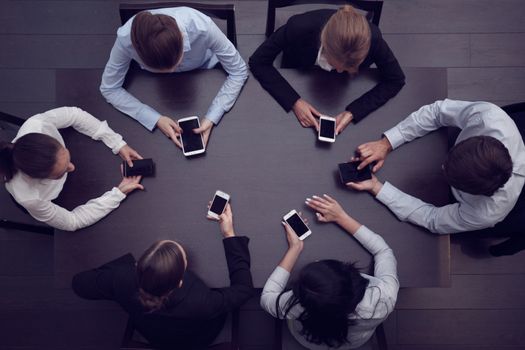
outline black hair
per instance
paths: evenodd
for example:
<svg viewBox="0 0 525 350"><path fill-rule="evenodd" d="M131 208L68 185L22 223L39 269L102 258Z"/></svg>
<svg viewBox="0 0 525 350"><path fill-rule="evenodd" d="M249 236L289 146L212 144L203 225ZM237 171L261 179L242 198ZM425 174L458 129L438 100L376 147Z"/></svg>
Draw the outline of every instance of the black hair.
<svg viewBox="0 0 525 350"><path fill-rule="evenodd" d="M0 143L0 172L6 182L12 179L19 169L20 170L33 178L48 178L52 172L56 162L58 152L62 147L60 143L52 137L41 133L30 133L18 138L15 143L3 142Z"/></svg>
<svg viewBox="0 0 525 350"><path fill-rule="evenodd" d="M349 319L349 315L354 311L363 298L369 281L361 276L357 268L351 263L346 263L335 260L323 260L308 264L301 270L298 280L292 285L293 295L288 301L285 306L283 318L285 318L293 307L299 304L304 310L297 319L302 324L301 334L309 342L316 344L323 344L333 348L349 343L347 336L349 327L356 323ZM279 314L279 300L283 293L278 296L276 307Z"/></svg>

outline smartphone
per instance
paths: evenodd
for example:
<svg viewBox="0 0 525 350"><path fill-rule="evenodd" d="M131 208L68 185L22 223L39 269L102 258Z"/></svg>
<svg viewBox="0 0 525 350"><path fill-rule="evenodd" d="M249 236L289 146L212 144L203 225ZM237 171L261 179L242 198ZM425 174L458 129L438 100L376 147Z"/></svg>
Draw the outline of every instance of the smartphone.
<svg viewBox="0 0 525 350"><path fill-rule="evenodd" d="M199 117L195 116L191 117L183 118L178 120L179 125L183 131L181 137L183 152L184 156L190 156L206 152L201 134L195 134L192 130L200 127Z"/></svg>
<svg viewBox="0 0 525 350"><path fill-rule="evenodd" d="M138 160L133 160L133 167L129 167L128 163L125 161L123 161L123 173L124 177L135 176L154 176L155 170L155 165L152 159L142 159Z"/></svg>
<svg viewBox="0 0 525 350"><path fill-rule="evenodd" d="M208 215L214 218L218 219L221 214L223 213L230 198L230 195L226 193L219 190L217 190L215 194L210 207L208 211Z"/></svg>
<svg viewBox="0 0 525 350"><path fill-rule="evenodd" d="M285 222L289 225L296 234L300 240L304 240L307 237L312 233L311 231L301 218L297 212L296 210L291 210L290 212L286 214L283 218Z"/></svg>
<svg viewBox="0 0 525 350"><path fill-rule="evenodd" d="M342 183L345 184L349 182L360 182L371 179L372 175L370 165L368 165L359 171L357 168L360 162L349 162L347 163L342 163L338 164L340 176Z"/></svg>
<svg viewBox="0 0 525 350"><path fill-rule="evenodd" d="M331 143L335 142L336 134L335 135L336 125L336 119L328 116L321 115L320 118L320 125L319 129L318 138L321 141L327 142L331 142Z"/></svg>

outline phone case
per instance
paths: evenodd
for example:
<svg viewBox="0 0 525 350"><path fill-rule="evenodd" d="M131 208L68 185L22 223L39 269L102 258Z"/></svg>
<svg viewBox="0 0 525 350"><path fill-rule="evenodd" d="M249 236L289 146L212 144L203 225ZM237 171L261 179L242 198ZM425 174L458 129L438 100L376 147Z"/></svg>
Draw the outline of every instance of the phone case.
<svg viewBox="0 0 525 350"><path fill-rule="evenodd" d="M371 179L371 170L369 165L362 169L357 171L357 168L360 162L349 162L347 163L342 163L338 164L339 168L340 177L343 184L350 182L360 182Z"/></svg>
<svg viewBox="0 0 525 350"><path fill-rule="evenodd" d="M124 177L134 176L140 176L149 177L154 176L155 172L155 165L152 159L144 159L140 160L133 160L133 167L129 167L126 161L123 161Z"/></svg>

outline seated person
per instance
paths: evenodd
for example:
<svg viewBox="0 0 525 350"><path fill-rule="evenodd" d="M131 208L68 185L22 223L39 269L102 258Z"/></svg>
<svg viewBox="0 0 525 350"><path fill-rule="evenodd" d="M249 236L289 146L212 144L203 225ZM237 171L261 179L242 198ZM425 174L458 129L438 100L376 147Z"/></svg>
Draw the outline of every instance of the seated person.
<svg viewBox="0 0 525 350"><path fill-rule="evenodd" d="M253 74L278 103L288 112L292 110L303 127L319 127L317 118L320 114L317 109L303 99L299 95L274 67L273 62L279 53L283 51L282 68L308 68L316 66L328 71L335 70L340 73L347 72L351 75L357 74L360 70L375 63L380 73L380 81L376 86L346 107L336 118L336 133L340 133L351 121L358 122L385 103L399 92L405 83L405 77L396 58L382 37L380 30L348 4L337 11L336 10L316 10L293 16L261 45L249 59L250 68Z"/></svg>
<svg viewBox="0 0 525 350"><path fill-rule="evenodd" d="M75 107L61 107L34 116L28 119L21 127L12 143L0 142L0 170L7 190L18 204L25 208L32 217L53 227L67 231L74 231L96 223L119 206L129 193L136 189L144 189L140 182L141 177L124 177L119 185L101 196L75 208L72 212L51 202L58 197L67 179L67 174L75 170L70 154L58 129L71 127L95 140L102 140L115 154L119 154L131 167L133 159L143 159L140 155L123 141L122 136L114 132L108 125L106 121L102 122L83 110Z"/></svg>
<svg viewBox="0 0 525 350"><path fill-rule="evenodd" d="M505 221L514 222L518 217L524 218L523 211L519 213L513 211L525 183L525 146L519 131L514 122L502 109L490 103L457 101L447 99L422 107L385 133L381 140L360 145L357 150L362 167L373 162L377 162L373 169L375 173L381 167L390 151L443 126L459 127L461 131L442 168L443 173L457 202L443 207L436 207L411 196L401 191L388 182L382 183L374 176L371 180L348 185L357 190L367 190L390 209L400 220L407 221L424 227L434 233L447 234L493 228L498 229L498 222L508 230L513 230L523 238L523 220L519 226L508 227ZM492 255L512 254L525 248L525 243L522 238L522 245L507 244L491 247L490 251ZM514 232L506 232L512 236Z"/></svg>
<svg viewBox="0 0 525 350"><path fill-rule="evenodd" d="M284 224L289 247L284 257L266 282L261 297L261 306L274 317L288 320L288 327L291 333L300 344L309 349L351 349L360 347L372 337L376 327L382 323L394 309L399 288L397 273L397 263L393 252L381 237L348 215L335 200L326 195L322 197L308 198L306 204L317 212L317 219L322 222L335 222L360 242L374 256L374 277L359 272L352 263L330 260L323 260L310 263L301 270L297 279L290 289L285 289L292 270L303 248L303 243L285 222Z"/></svg>
<svg viewBox="0 0 525 350"><path fill-rule="evenodd" d="M179 147L182 147L178 137L182 131L176 121L160 113L136 99L122 87L127 72L132 59L138 62L142 68L155 73L165 73L182 72L198 69L211 69L220 64L229 75L213 101L200 125L194 132L202 134L206 146L213 125L218 123L225 112L230 110L238 96L248 76L246 64L234 46L214 23L211 19L198 11L187 7L177 7L143 11L133 17L117 30L117 37L104 71L100 88L102 94L114 107L138 121L150 131L157 127Z"/></svg>
<svg viewBox="0 0 525 350"><path fill-rule="evenodd" d="M201 279L188 268L188 258L184 249L179 243L169 240L158 241L145 251L137 262L131 254L125 255L98 268L80 273L73 277L72 286L76 294L83 298L97 300L105 299L115 301L130 315L137 329L153 346L164 349L199 349L208 345L215 339L224 325L227 314L244 303L253 295L253 285L250 270L250 256L248 248L249 238L235 236L231 206L228 204L223 214L219 217L220 229L222 233L231 286L213 290L207 287Z"/></svg>

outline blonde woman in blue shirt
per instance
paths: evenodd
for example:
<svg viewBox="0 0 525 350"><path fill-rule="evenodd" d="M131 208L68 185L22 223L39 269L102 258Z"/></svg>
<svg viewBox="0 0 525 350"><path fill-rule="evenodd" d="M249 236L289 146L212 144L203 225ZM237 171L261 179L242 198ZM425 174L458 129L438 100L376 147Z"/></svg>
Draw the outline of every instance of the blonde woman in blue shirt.
<svg viewBox="0 0 525 350"><path fill-rule="evenodd" d="M209 17L193 9L185 7L179 7L144 11L131 18L117 32L117 37L104 71L100 88L102 94L114 107L138 121L151 132L156 126L179 147L182 147L179 138L181 130L175 120L158 112L151 107L141 102L123 88L125 77L132 59L138 62L142 69L157 73L183 72L195 69L212 69L220 62L228 76L200 124L200 128L193 131L202 135L206 145L212 128L233 105L239 94L248 76L246 64L234 46Z"/></svg>

